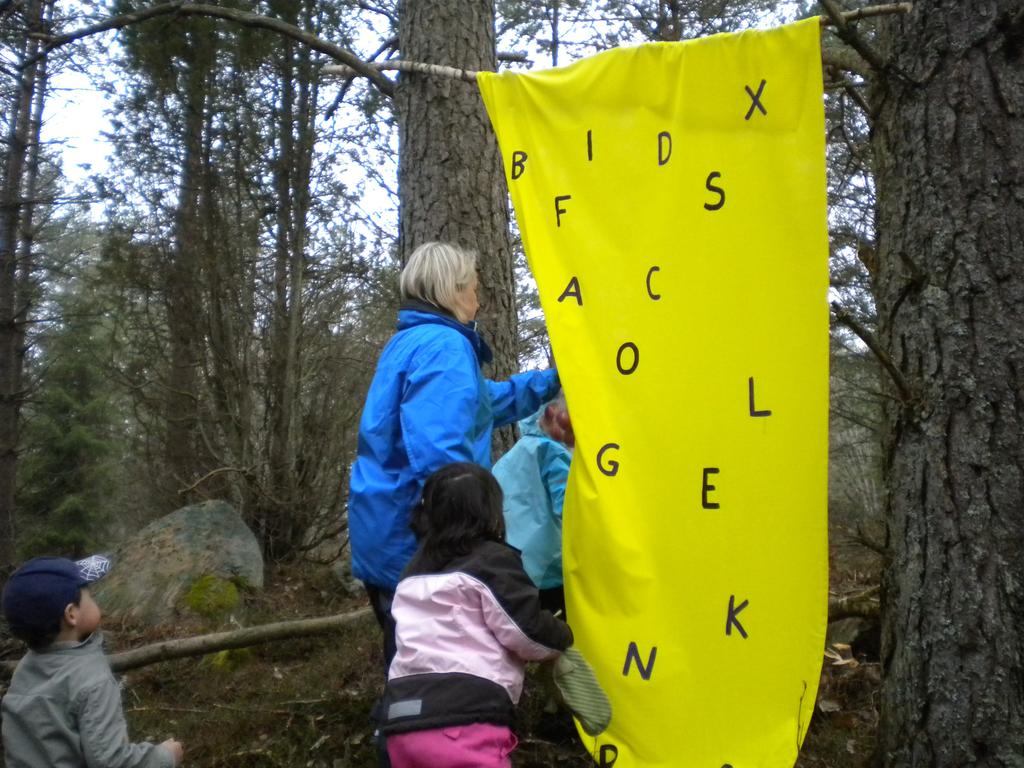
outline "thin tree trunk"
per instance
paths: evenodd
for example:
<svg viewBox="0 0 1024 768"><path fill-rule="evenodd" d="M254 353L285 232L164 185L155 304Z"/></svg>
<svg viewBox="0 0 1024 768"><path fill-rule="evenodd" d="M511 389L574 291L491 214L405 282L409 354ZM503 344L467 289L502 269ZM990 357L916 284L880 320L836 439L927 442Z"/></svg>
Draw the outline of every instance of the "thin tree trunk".
<svg viewBox="0 0 1024 768"><path fill-rule="evenodd" d="M295 349L297 320L292 309L299 309L301 289L296 293L296 269L301 281L301 256L295 249L296 158L295 125L296 87L295 46L289 39L281 42L280 63L278 69L280 93L276 127L277 137L277 156L275 160L276 231L271 369L268 377L271 427L269 434L268 458L272 493L282 504L266 500L262 506L264 535L263 543L268 555L277 559L288 551L294 537L291 503L294 493L294 442L296 363Z"/></svg>
<svg viewBox="0 0 1024 768"><path fill-rule="evenodd" d="M282 59L279 71L281 92L277 126L279 151L275 164L275 188L278 201L275 264L274 327L269 399L272 404L269 455L271 486L276 501L265 504L262 512L266 534L263 542L268 554L276 559L293 554L301 543L314 511L304 502L303 481L298 464L299 443L303 439L299 390L302 321L304 309L303 292L312 164L315 147L315 118L318 94L316 83L319 73L308 50L297 48L291 40L282 41ZM305 23L311 26L313 22L307 8ZM294 23L299 19L292 17L287 22Z"/></svg>
<svg viewBox="0 0 1024 768"><path fill-rule="evenodd" d="M206 232L231 233L230 240L206 249L205 275L206 300L209 307L209 354L210 368L207 384L227 454L222 464L248 469L253 466L254 399L255 379L251 363L251 328L255 325L253 261L259 249L258 221L247 202L254 179L241 158L247 135L255 128L248 124L244 106L247 102L246 77L232 77L229 100L235 107L220 128L222 141L230 147L228 161L212 171L224 180L217 190L229 194L222 204L208 206L210 218ZM248 474L229 473L230 492L241 514L248 517L255 508L252 478ZM237 45L227 65L239 74L245 70Z"/></svg>
<svg viewBox="0 0 1024 768"><path fill-rule="evenodd" d="M18 262L18 242L24 215L26 167L32 130L32 112L35 89L41 86L38 63L25 68L11 101L10 123L0 196L0 568L12 565L15 557L14 500L15 496L20 412L22 400L21 360L23 349L17 302ZM25 8L26 32L42 33L43 5L39 0L30 0ZM21 53L23 60L34 56L39 46L38 37L26 34Z"/></svg>
<svg viewBox="0 0 1024 768"><path fill-rule="evenodd" d="M168 378L165 411L166 427L165 456L175 489L189 484L197 471L196 451L198 444L199 407L197 382L199 345L198 316L199 307L198 290L200 255L203 248L202 216L200 208L201 188L203 184L203 131L206 124L206 75L199 63L199 56L193 48L189 57L186 90L183 95L184 119L182 176L179 193L173 261L168 267L166 294L171 367Z"/></svg>
<svg viewBox="0 0 1024 768"><path fill-rule="evenodd" d="M551 32L551 67L557 67L559 63L560 33L560 0L551 0L550 10L549 16Z"/></svg>
<svg viewBox="0 0 1024 768"><path fill-rule="evenodd" d="M877 303L881 341L911 391L903 400L895 387L886 409L889 542L892 558L883 582L883 666L879 758L885 766L1021 766L1024 754L1024 252L1024 19L1019 0L967 3L956 0L917 0L905 21L888 23L880 45L890 65L871 102L879 106L873 139L877 161L878 241Z"/></svg>
<svg viewBox="0 0 1024 768"><path fill-rule="evenodd" d="M395 100L399 126L400 255L403 263L415 247L428 240L446 240L478 252L481 307L479 323L496 356L487 374L500 379L509 376L516 368L517 337L514 282L506 185L497 144L476 86L459 81L406 73L401 74ZM472 70L495 70L496 62L493 0L409 0L400 7L399 42L402 58ZM497 448L506 449L511 442L511 432L499 437Z"/></svg>
<svg viewBox="0 0 1024 768"><path fill-rule="evenodd" d="M16 319L17 341L16 370L15 374L17 381L22 382L25 358L26 322L35 298L34 277L34 250L36 238L37 219L36 214L38 203L36 202L42 155L42 123L48 84L48 59L44 58L36 65L27 163L23 195L25 200L19 225L18 272L15 298L17 309ZM45 28L51 28L53 11L53 0L43 0L43 13Z"/></svg>
<svg viewBox="0 0 1024 768"><path fill-rule="evenodd" d="M289 371L285 392L292 405L288 452L291 469L289 476L289 498L294 506L288 513L291 521L290 552L300 545L311 520L313 510L306 501L309 478L300 463L301 450L306 437L303 421L301 382L304 370L303 320L305 313L305 274L309 236L309 214L311 203L312 169L316 139L316 118L319 93L319 65L310 49L300 47L295 67L298 89L296 124L296 139L294 149L292 231L290 263L288 349ZM311 14L307 12L306 25L312 27Z"/></svg>

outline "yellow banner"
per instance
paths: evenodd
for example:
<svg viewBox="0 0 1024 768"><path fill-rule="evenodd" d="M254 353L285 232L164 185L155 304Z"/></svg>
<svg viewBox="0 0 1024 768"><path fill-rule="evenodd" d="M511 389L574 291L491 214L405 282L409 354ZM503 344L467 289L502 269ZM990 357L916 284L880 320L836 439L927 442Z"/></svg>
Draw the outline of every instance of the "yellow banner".
<svg viewBox="0 0 1024 768"><path fill-rule="evenodd" d="M612 725L598 737L582 737L599 765L720 768L793 765L812 715L820 671L827 615L828 287L823 94L817 18L780 28L608 51L560 69L531 73L479 74L478 83L499 139L515 210L540 296L577 438L564 515L564 557L569 623L613 704Z"/></svg>

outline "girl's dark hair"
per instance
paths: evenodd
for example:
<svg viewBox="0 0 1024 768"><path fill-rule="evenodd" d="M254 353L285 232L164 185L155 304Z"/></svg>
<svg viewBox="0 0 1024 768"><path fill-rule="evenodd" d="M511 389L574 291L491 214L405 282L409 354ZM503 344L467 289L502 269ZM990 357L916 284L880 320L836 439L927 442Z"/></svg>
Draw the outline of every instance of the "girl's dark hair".
<svg viewBox="0 0 1024 768"><path fill-rule="evenodd" d="M466 554L482 541L495 541L504 542L506 533L502 507L503 495L498 482L490 472L480 466L469 463L453 463L439 469L426 481L420 500L411 515L411 527L421 544L419 558L421 567L432 569L440 568L455 557Z"/></svg>

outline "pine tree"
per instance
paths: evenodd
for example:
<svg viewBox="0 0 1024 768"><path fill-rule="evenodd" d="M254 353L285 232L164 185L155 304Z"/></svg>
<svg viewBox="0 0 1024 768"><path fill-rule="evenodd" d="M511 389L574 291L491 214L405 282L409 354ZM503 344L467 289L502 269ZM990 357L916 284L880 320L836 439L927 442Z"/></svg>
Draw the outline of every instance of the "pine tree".
<svg viewBox="0 0 1024 768"><path fill-rule="evenodd" d="M17 505L22 531L17 544L22 558L47 553L76 557L89 553L92 547L107 542L107 531L114 515L113 500L119 497L116 467L119 459L118 410L110 383L100 363L108 354L110 338L101 315L96 315L81 281L74 281L55 305L62 319L52 324L40 339L33 363L41 384L26 407Z"/></svg>

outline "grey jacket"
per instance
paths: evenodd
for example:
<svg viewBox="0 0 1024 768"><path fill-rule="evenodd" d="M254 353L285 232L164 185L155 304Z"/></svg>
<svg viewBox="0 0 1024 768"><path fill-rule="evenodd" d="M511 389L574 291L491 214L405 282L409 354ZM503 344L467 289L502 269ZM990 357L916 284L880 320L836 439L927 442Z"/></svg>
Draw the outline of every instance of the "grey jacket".
<svg viewBox="0 0 1024 768"><path fill-rule="evenodd" d="M166 748L150 743L129 744L121 702L120 691L103 650L102 634L98 632L78 644L56 643L41 651L29 651L17 667L7 693L0 702L2 713L2 734L7 768L174 768L174 758Z"/></svg>

